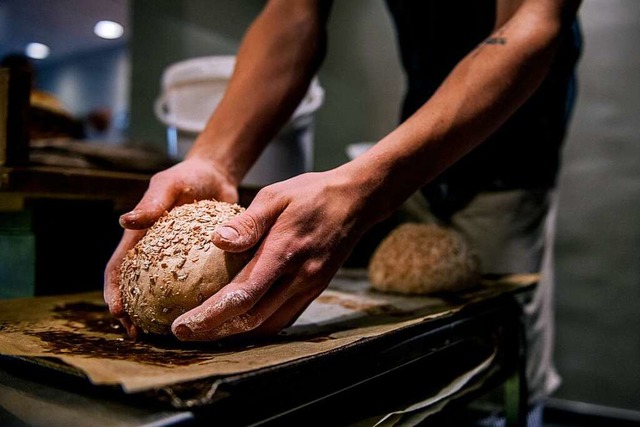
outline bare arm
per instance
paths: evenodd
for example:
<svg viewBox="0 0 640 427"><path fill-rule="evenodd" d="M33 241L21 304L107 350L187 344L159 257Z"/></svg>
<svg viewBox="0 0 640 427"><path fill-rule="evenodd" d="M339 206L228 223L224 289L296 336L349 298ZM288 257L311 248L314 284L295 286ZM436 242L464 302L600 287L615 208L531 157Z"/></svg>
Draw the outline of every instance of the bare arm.
<svg viewBox="0 0 640 427"><path fill-rule="evenodd" d="M121 216L121 224L127 229L143 229L149 227L165 211L176 205L199 198L209 197L236 202L238 185L271 139L289 118L303 97L324 56L326 45L325 26L331 4L330 0L271 0L247 31L236 58L236 66L223 99L188 153L185 162L177 166L178 173L171 169L155 175L146 194L133 211ZM196 171L205 170L206 178L192 176L180 169Z"/></svg>
<svg viewBox="0 0 640 427"><path fill-rule="evenodd" d="M506 0L498 3L498 19L506 22L458 64L430 100L411 117L361 157L344 166L349 174L367 177L362 185L371 187L370 203L376 204L378 211L389 213L412 193L482 142L505 121L538 87L548 72L560 37L571 24L579 6L580 0L524 0L517 10L510 12ZM504 13L513 13L507 20Z"/></svg>
<svg viewBox="0 0 640 427"><path fill-rule="evenodd" d="M326 172L306 174L267 187L261 191L246 212L230 221L213 236L214 243L226 251L242 251L257 246L256 255L231 283L198 307L179 317L173 324L174 335L183 340L212 340L239 333L272 333L291 323L326 286L365 230L391 213L411 194L482 142L510 116L537 88L548 71L560 36L575 14L580 0L524 0L514 13L502 7L504 22L494 34L461 61L430 100L411 117L365 154L342 166ZM238 56L238 67L223 101L190 153L186 163L205 165L199 169L217 177L215 188L234 188L266 143L284 122L300 100L324 52L324 23L327 5L319 0L272 0L247 34ZM185 166L179 173L167 174L155 181L169 180L172 191L182 194L193 185L202 185L200 180L185 180L192 171ZM123 222L125 226L141 228L145 227L144 215L137 214L135 224ZM210 188L198 195L216 195Z"/></svg>
<svg viewBox="0 0 640 427"><path fill-rule="evenodd" d="M112 313L121 320L131 335L135 337L137 333L123 309L119 287L120 266L124 256L144 234L143 230L153 224L158 217L174 206L200 199L211 198L231 202L237 202L237 186L266 145L290 116L302 98L324 55L325 49L325 25L331 2L327 0L271 0L247 32L237 56L236 68L224 98L184 161L153 176L145 194L134 210L122 216L119 223L125 228L124 235L105 268L104 297Z"/></svg>
<svg viewBox="0 0 640 427"><path fill-rule="evenodd" d="M331 2L312 0L275 0L269 2L249 29L239 49L235 71L224 98L188 155L212 160L228 172L232 181L237 184L255 161L264 147L291 115L303 97L324 56L326 47L325 25Z"/></svg>
<svg viewBox="0 0 640 427"><path fill-rule="evenodd" d="M495 33L460 62L430 100L411 117L363 155L348 163L330 171L303 175L270 186L261 191L246 212L232 220L213 235L215 245L229 251L241 251L257 245L257 255L232 282L200 306L176 319L172 328L178 338L186 340L210 340L240 333L271 333L291 323L326 286L365 230L391 213L409 196L479 144L505 121L537 88L548 71L560 37L575 15L580 0L524 0L514 13L499 5L499 11L504 22Z"/></svg>

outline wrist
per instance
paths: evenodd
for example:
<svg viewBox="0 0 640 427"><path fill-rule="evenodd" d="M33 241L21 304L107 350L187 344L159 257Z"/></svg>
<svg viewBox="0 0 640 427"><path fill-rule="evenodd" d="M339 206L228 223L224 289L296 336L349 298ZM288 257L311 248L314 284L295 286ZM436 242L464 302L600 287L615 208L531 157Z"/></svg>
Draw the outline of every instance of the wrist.
<svg viewBox="0 0 640 427"><path fill-rule="evenodd" d="M237 165L230 154L228 156L222 148L203 140L203 136L199 136L194 144L186 155L184 161L199 165L203 165L208 168L212 168L227 185L237 188L242 180L244 173L237 169Z"/></svg>
<svg viewBox="0 0 640 427"><path fill-rule="evenodd" d="M394 203L392 195L394 190L389 185L389 180L383 170L370 163L355 159L334 169L339 181L343 186L342 190L350 204L350 208L363 222L363 227L368 228L390 216L399 204Z"/></svg>
<svg viewBox="0 0 640 427"><path fill-rule="evenodd" d="M194 179L190 179L197 190L199 197L214 198L217 200L235 203L238 201L238 185L225 171L223 167L216 163L216 161L209 158L200 156L196 153L190 153L180 164L176 165L182 172L187 174L192 177L198 177Z"/></svg>
<svg viewBox="0 0 640 427"><path fill-rule="evenodd" d="M409 197L423 186L431 175L429 164L421 163L414 160L416 156L408 146L398 144L399 139L392 135L381 141L361 155L338 168L340 174L350 179L351 190L361 202L362 207L372 224L384 220L395 212Z"/></svg>

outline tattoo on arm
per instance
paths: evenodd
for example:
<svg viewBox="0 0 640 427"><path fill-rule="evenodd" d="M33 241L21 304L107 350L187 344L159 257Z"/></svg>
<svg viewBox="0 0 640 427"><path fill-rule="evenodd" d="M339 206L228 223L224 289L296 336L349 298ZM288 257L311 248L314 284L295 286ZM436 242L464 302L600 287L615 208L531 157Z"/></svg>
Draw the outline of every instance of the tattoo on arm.
<svg viewBox="0 0 640 427"><path fill-rule="evenodd" d="M495 33L491 35L485 39L471 52L471 56L476 56L484 45L507 45L507 38L502 36L503 31L500 29Z"/></svg>
<svg viewBox="0 0 640 427"><path fill-rule="evenodd" d="M490 37L484 40L483 44L494 45L504 45L507 43L507 39L503 37L493 36Z"/></svg>

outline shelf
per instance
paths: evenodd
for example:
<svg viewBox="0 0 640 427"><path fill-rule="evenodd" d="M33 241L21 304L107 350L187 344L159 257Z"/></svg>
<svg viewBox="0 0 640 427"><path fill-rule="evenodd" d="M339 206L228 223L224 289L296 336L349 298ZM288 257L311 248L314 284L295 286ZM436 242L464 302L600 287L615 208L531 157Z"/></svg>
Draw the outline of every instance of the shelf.
<svg viewBox="0 0 640 427"><path fill-rule="evenodd" d="M32 166L14 167L0 166L0 193L6 193L27 198L63 198L113 201L117 209L125 209L135 206L146 190L151 175L147 174L93 169L46 166Z"/></svg>

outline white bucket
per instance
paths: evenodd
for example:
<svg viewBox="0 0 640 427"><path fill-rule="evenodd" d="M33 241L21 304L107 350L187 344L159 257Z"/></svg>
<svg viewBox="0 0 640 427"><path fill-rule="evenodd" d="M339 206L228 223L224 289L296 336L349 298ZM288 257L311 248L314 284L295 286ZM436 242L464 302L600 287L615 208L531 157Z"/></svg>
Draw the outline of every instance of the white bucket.
<svg viewBox="0 0 640 427"><path fill-rule="evenodd" d="M155 103L155 113L158 119L167 126L168 150L169 156L177 160L182 160L199 133L203 131L210 116L222 99L235 64L235 56L211 56L191 59L170 65L163 73L161 85L162 93ZM324 102L324 91L315 77L305 97L281 131L269 144L241 183L246 186L264 186L311 170L313 165L314 113Z"/></svg>

